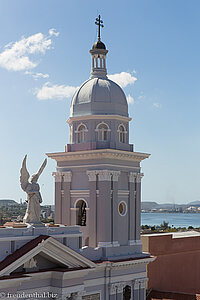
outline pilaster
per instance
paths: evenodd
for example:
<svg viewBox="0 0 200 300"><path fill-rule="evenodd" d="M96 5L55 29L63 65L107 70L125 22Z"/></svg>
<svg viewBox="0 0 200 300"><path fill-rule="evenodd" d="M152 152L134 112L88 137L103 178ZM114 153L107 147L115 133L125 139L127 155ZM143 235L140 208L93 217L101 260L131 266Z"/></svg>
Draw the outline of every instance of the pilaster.
<svg viewBox="0 0 200 300"><path fill-rule="evenodd" d="M125 286L125 283L121 282L117 282L119 283L114 283L110 285L110 298L114 300L116 299L118 300L122 300L123 298L123 290Z"/></svg>
<svg viewBox="0 0 200 300"><path fill-rule="evenodd" d="M98 246L107 247L112 246L111 239L111 225L112 227L111 214L112 209L111 206L111 171L107 170L99 170L98 172L99 186L99 196L97 202L97 212L98 210L97 219L97 242Z"/></svg>
<svg viewBox="0 0 200 300"><path fill-rule="evenodd" d="M119 215L118 210L118 180L120 175L120 171L112 171L113 188L112 193L112 230L112 240L113 246L119 246L118 237L118 219Z"/></svg>
<svg viewBox="0 0 200 300"><path fill-rule="evenodd" d="M135 279L133 283L133 298L137 300L145 300L146 298L146 283L148 279L146 278L138 278L140 279Z"/></svg>
<svg viewBox="0 0 200 300"><path fill-rule="evenodd" d="M140 239L141 216L141 180L144 174L142 173L138 173L136 177L136 240L139 241Z"/></svg>
<svg viewBox="0 0 200 300"><path fill-rule="evenodd" d="M89 187L90 195L89 202L90 210L89 229L89 246L94 248L97 247L97 203L96 186L97 172L94 170L88 170L87 173L89 181Z"/></svg>
<svg viewBox="0 0 200 300"><path fill-rule="evenodd" d="M58 172L53 172L52 175L54 176L55 180L55 224L59 224L61 223L62 215L62 196L61 192L62 188L62 174Z"/></svg>
<svg viewBox="0 0 200 300"><path fill-rule="evenodd" d="M62 173L63 177L63 186L64 194L62 200L62 224L67 225L71 225L70 207L71 202L70 191L71 188L72 172L70 171L66 172L64 172Z"/></svg>
<svg viewBox="0 0 200 300"><path fill-rule="evenodd" d="M128 236L129 243L131 246L136 239L136 189L135 191L136 185L136 179L137 173L131 172L129 174L129 199L128 218L128 227L129 229Z"/></svg>

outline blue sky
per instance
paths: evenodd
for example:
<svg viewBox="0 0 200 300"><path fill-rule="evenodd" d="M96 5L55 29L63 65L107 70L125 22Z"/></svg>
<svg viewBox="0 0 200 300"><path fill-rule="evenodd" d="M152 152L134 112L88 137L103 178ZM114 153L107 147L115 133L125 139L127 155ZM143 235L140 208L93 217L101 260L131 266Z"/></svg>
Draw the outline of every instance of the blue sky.
<svg viewBox="0 0 200 300"><path fill-rule="evenodd" d="M131 139L136 151L151 153L151 157L142 163L142 168L145 175L143 181L143 201L183 203L200 199L199 181L200 163L199 157L200 147L199 131L200 125L200 88L199 81L200 59L200 41L199 37L200 19L200 1L157 0L106 1L26 0L2 0L0 4L0 118L1 122L0 137L1 142L0 153L0 199L25 200L26 196L19 185L19 173L24 155L28 154L28 169L30 173L36 172L45 157L45 153L63 151L68 139L68 130L66 122L69 115L71 96L75 88L89 77L90 69L90 55L88 51L96 40L97 32L94 22L99 13L102 15L105 27L102 31L102 39L109 51L107 58L108 74L117 74L117 79L123 81L124 91L131 101L129 105L129 113L133 120L130 125ZM44 203L54 203L54 187L52 174L57 164L49 159L48 164L39 181Z"/></svg>

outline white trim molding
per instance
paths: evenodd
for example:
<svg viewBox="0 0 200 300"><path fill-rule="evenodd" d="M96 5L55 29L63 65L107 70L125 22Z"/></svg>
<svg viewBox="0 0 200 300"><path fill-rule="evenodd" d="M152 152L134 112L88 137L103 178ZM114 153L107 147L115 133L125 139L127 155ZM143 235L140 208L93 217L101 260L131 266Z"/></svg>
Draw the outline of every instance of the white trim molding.
<svg viewBox="0 0 200 300"><path fill-rule="evenodd" d="M71 182L72 176L72 172L70 171L66 172L62 172L62 174L64 178L64 182Z"/></svg>
<svg viewBox="0 0 200 300"><path fill-rule="evenodd" d="M118 190L118 196L123 196L127 197L129 194L130 193L129 190Z"/></svg>
<svg viewBox="0 0 200 300"><path fill-rule="evenodd" d="M141 183L141 180L144 175L143 173L138 173L136 179L136 183Z"/></svg>
<svg viewBox="0 0 200 300"><path fill-rule="evenodd" d="M110 170L99 170L98 175L99 181L111 181L111 175L112 175Z"/></svg>
<svg viewBox="0 0 200 300"><path fill-rule="evenodd" d="M138 174L134 172L130 172L128 176L129 178L129 182L130 182L134 183L137 175Z"/></svg>
<svg viewBox="0 0 200 300"><path fill-rule="evenodd" d="M111 177L112 175L112 180L114 181L118 181L118 179L120 175L121 172L120 171L106 170L88 170L87 173L89 180L90 181L96 181L97 178L96 175L99 175L98 179L100 180L98 181L111 181Z"/></svg>
<svg viewBox="0 0 200 300"><path fill-rule="evenodd" d="M115 248L116 247L120 246L119 242L117 241L113 241L112 244Z"/></svg>
<svg viewBox="0 0 200 300"><path fill-rule="evenodd" d="M88 115L86 116L81 116L73 117L69 117L69 119L67 121L68 124L73 123L71 122L75 121L92 120L90 119L94 120L111 120L109 119L113 120L117 120L122 121L129 122L133 119L128 117L117 115Z"/></svg>
<svg viewBox="0 0 200 300"><path fill-rule="evenodd" d="M107 131L111 131L111 129L110 129L108 124L103 121L100 121L102 122L98 123L95 129L95 131L99 132L97 131L99 131L99 126L104 125L108 128L106 128Z"/></svg>
<svg viewBox="0 0 200 300"><path fill-rule="evenodd" d="M113 247L112 242L99 242L98 245L98 247L112 247L112 245Z"/></svg>
<svg viewBox="0 0 200 300"><path fill-rule="evenodd" d="M96 181L97 177L96 179L97 171L95 170L88 170L87 173L89 181Z"/></svg>
<svg viewBox="0 0 200 300"><path fill-rule="evenodd" d="M74 207L73 208L77 209L77 207L76 207L78 202L80 201L84 201L86 204L86 208L88 209L89 208L88 203L85 198L81 198L83 197L76 199L75 204L74 202ZM79 209L79 208L78 207L78 209Z"/></svg>
<svg viewBox="0 0 200 300"><path fill-rule="evenodd" d="M135 245L139 246L137 245L142 246L142 244L141 240L129 240L128 243L131 247L132 245L137 246Z"/></svg>
<svg viewBox="0 0 200 300"><path fill-rule="evenodd" d="M58 172L53 172L52 175L55 179L55 182L62 182L62 173Z"/></svg>
<svg viewBox="0 0 200 300"><path fill-rule="evenodd" d="M110 284L110 295L115 295L119 293L122 293L123 292L123 288L124 288L126 284L123 282L120 282L116 283Z"/></svg>
<svg viewBox="0 0 200 300"><path fill-rule="evenodd" d="M64 182L71 182L72 176L72 172L70 171L66 171L68 172L54 172L53 171L52 176L54 176L55 180L55 182L62 182L62 179L64 179Z"/></svg>
<svg viewBox="0 0 200 300"><path fill-rule="evenodd" d="M90 191L88 190L70 190L70 193L71 197L78 197L83 196L88 197L90 193Z"/></svg>
<svg viewBox="0 0 200 300"><path fill-rule="evenodd" d="M117 182L121 173L120 171L111 171L112 173L112 178L114 182Z"/></svg>
<svg viewBox="0 0 200 300"><path fill-rule="evenodd" d="M120 203L118 205L118 211L119 215L123 217L126 216L128 210L127 203L124 201L120 201ZM123 212L121 214L120 211L120 204L122 204L123 208Z"/></svg>
<svg viewBox="0 0 200 300"><path fill-rule="evenodd" d="M126 151L122 150L110 149L99 149L95 150L80 151L72 152L67 152L49 153L45 154L49 157L56 160L57 161L76 161L94 159L94 160L107 158L120 160L120 161L124 160L125 161L140 162L150 156L150 154L144 153Z"/></svg>
<svg viewBox="0 0 200 300"><path fill-rule="evenodd" d="M88 132L87 126L83 123L82 122L77 126L77 130L76 128L75 133L79 133L80 132L79 128L81 127L79 126L84 126L84 131L87 132Z"/></svg>
<svg viewBox="0 0 200 300"><path fill-rule="evenodd" d="M133 282L133 286L134 290L145 289L146 287L146 282L149 280L146 278L138 278L140 279L135 279Z"/></svg>
<svg viewBox="0 0 200 300"><path fill-rule="evenodd" d="M145 174L141 173L130 172L128 176L129 176L129 182L133 182L133 184L136 180L136 183L140 183L142 178L144 175Z"/></svg>

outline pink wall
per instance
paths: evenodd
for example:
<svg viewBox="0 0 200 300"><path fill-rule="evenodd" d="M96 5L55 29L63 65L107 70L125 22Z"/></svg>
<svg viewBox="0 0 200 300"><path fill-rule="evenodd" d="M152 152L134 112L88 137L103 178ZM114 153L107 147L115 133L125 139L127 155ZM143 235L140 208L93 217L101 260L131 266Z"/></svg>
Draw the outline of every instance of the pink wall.
<svg viewBox="0 0 200 300"><path fill-rule="evenodd" d="M190 237L176 238L172 238L172 234L166 235L159 234L161 235L154 235L142 236L143 251L148 251L152 255L157 257L156 260L148 265L148 277L149 279L148 288L151 288L155 290L162 291L179 292L197 294L195 293L200 293L200 236Z"/></svg>

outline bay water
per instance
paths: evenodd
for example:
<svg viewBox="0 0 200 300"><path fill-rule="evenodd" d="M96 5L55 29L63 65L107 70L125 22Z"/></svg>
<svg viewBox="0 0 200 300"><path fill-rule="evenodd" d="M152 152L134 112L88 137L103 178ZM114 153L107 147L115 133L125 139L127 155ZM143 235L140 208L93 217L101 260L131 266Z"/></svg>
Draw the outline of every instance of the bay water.
<svg viewBox="0 0 200 300"><path fill-rule="evenodd" d="M200 213L141 213L141 225L149 225L151 226L155 225L159 225L163 223L163 221L168 222L170 227L184 227L188 228L190 226L196 228L200 227Z"/></svg>

